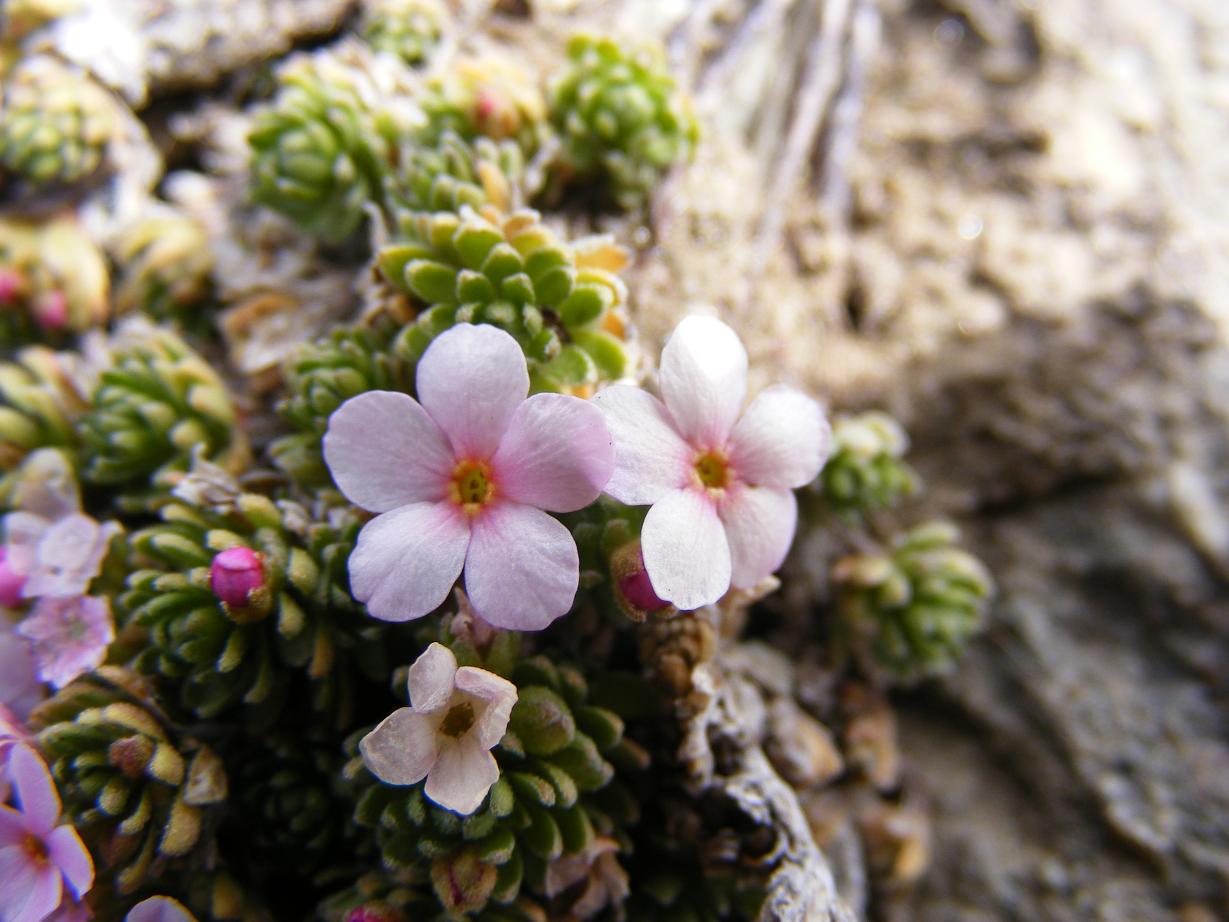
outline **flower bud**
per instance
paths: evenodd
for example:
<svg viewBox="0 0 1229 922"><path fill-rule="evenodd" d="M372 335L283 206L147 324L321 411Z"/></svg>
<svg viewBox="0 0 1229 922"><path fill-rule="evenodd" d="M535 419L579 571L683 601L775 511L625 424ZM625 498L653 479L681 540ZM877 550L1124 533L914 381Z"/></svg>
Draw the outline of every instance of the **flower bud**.
<svg viewBox="0 0 1229 922"><path fill-rule="evenodd" d="M50 331L56 331L64 329L69 323L69 308L67 296L61 291L53 290L40 297L35 306L36 320L43 329Z"/></svg>
<svg viewBox="0 0 1229 922"><path fill-rule="evenodd" d="M16 304L24 294L25 288L25 280L23 274L15 268L4 267L0 269L0 306L10 306Z"/></svg>
<svg viewBox="0 0 1229 922"><path fill-rule="evenodd" d="M21 591L25 582L25 576L16 572L7 560L8 555L6 547L0 546L0 606L13 608L20 605L22 601Z"/></svg>
<svg viewBox="0 0 1229 922"><path fill-rule="evenodd" d="M405 917L401 910L391 904L380 902L374 902L361 905L351 910L345 917L345 922L405 922Z"/></svg>
<svg viewBox="0 0 1229 922"><path fill-rule="evenodd" d="M215 596L223 603L232 615L248 612L259 615L264 614L268 607L268 592L265 583L265 572L261 554L246 547L238 546L224 550L215 556L210 567L210 587Z"/></svg>
<svg viewBox="0 0 1229 922"><path fill-rule="evenodd" d="M610 568L616 589L616 599L629 617L638 622L643 621L647 614L667 612L673 606L657 595L647 574L639 541L623 545L611 555Z"/></svg>

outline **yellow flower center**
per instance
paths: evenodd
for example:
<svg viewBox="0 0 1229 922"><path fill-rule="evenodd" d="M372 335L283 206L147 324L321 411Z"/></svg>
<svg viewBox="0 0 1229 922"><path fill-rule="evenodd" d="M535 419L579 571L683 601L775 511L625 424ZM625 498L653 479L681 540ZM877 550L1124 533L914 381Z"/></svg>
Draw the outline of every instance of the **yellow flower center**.
<svg viewBox="0 0 1229 922"><path fill-rule="evenodd" d="M730 471L728 462L724 455L713 449L698 456L694 464L696 475L703 486L711 490L722 490L729 486L730 478Z"/></svg>
<svg viewBox="0 0 1229 922"><path fill-rule="evenodd" d="M49 855L46 847L42 840L31 833L27 833L24 838L21 844L29 859L38 864L45 864L49 862Z"/></svg>
<svg viewBox="0 0 1229 922"><path fill-rule="evenodd" d="M469 515L474 515L493 498L494 486L489 465L485 462L465 460L458 463L451 478L452 499Z"/></svg>
<svg viewBox="0 0 1229 922"><path fill-rule="evenodd" d="M438 732L457 740L471 729L475 721L475 714L472 705L468 702L461 702L451 707L440 724Z"/></svg>

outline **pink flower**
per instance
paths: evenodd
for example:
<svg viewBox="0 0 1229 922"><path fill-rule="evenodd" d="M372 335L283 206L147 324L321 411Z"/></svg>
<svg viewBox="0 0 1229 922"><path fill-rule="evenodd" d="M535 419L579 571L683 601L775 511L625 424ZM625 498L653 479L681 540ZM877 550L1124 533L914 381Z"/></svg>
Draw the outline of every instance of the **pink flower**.
<svg viewBox="0 0 1229 922"><path fill-rule="evenodd" d="M155 896L144 900L131 909L125 918L125 922L196 922L195 917L190 913L177 901L165 896Z"/></svg>
<svg viewBox="0 0 1229 922"><path fill-rule="evenodd" d="M554 898L576 886L577 896L568 913L567 919L588 919L610 906L620 906L630 893L628 876L618 861L618 843L610 837L602 836L594 839L590 845L578 854L564 856L554 860L547 866L544 887L547 897Z"/></svg>
<svg viewBox="0 0 1229 922"><path fill-rule="evenodd" d="M0 919L4 922L40 922L53 914L63 901L65 884L76 900L91 889L94 877L93 861L71 825L57 825L60 817L60 801L47 767L29 746L17 746L10 757L9 772L21 810L0 805Z"/></svg>
<svg viewBox="0 0 1229 922"><path fill-rule="evenodd" d="M80 512L80 500L75 478L64 456L56 450L42 450L31 455L22 470L21 480L15 494L15 504L19 510L4 518L6 548L5 563L12 579L22 578L21 596L25 598L48 596L65 597L83 594L100 569L111 539L120 529L116 523L101 524Z"/></svg>
<svg viewBox="0 0 1229 922"><path fill-rule="evenodd" d="M30 645L24 638L18 636L6 620L0 619L0 702L23 720L45 695L45 688L38 678L36 661Z"/></svg>
<svg viewBox="0 0 1229 922"><path fill-rule="evenodd" d="M19 746L31 744L32 738L31 733L13 711L0 703L0 803L7 801L9 796L9 763L12 752Z"/></svg>
<svg viewBox="0 0 1229 922"><path fill-rule="evenodd" d="M817 402L797 391L783 386L770 387L757 396L741 415L746 391L747 354L734 331L713 318L694 316L682 320L663 350L659 375L662 401L634 386L612 386L592 398L602 410L615 440L615 470L605 490L618 501L633 505L651 505L640 536L646 570L655 595L687 611L719 600L731 586L748 589L779 568L793 539L798 511L792 491L816 477L828 452L830 430Z"/></svg>
<svg viewBox="0 0 1229 922"><path fill-rule="evenodd" d="M546 512L571 512L594 502L612 471L613 447L601 413L587 401L554 393L527 397L529 382L524 354L511 336L496 327L461 324L437 337L420 361L417 373L417 401L402 393L372 391L350 399L332 415L324 441L324 456L341 491L356 505L380 514L363 528L348 564L352 591L377 619L404 621L424 616L442 603L464 568L466 590L477 614L493 626L517 630L541 630L570 609L579 581L578 552L569 530Z"/></svg>
<svg viewBox="0 0 1229 922"><path fill-rule="evenodd" d="M103 597L80 596L72 598L46 598L39 600L29 616L17 626L17 633L31 642L39 678L59 688L101 664L105 657L107 648L114 638L114 628L108 600Z"/></svg>
<svg viewBox="0 0 1229 922"><path fill-rule="evenodd" d="M361 740L360 749L366 766L386 784L411 785L426 778L425 795L439 805L464 815L475 811L499 776L499 767L489 750L501 741L518 697L516 687L507 680L477 667L459 667L451 650L435 642L410 666L408 683L411 706L395 711Z"/></svg>

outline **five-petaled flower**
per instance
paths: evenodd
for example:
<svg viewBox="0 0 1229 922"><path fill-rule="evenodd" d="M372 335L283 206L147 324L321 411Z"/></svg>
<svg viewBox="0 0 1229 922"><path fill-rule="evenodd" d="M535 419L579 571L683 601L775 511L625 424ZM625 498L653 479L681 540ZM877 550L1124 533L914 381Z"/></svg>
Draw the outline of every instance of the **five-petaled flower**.
<svg viewBox="0 0 1229 922"><path fill-rule="evenodd" d="M116 523L101 524L81 512L80 498L76 480L64 456L54 449L44 449L30 456L26 463L14 498L17 509L4 518L5 548L3 581L12 587L20 579L20 595L24 598L81 596L100 569L111 539L120 529Z"/></svg>
<svg viewBox="0 0 1229 922"><path fill-rule="evenodd" d="M16 628L16 632L30 642L40 679L60 688L102 663L115 633L108 599L100 596L77 596L70 598L45 597L39 600L32 611Z"/></svg>
<svg viewBox="0 0 1229 922"><path fill-rule="evenodd" d="M380 514L363 528L349 564L352 591L376 618L399 622L423 616L442 604L463 569L467 593L476 612L493 626L519 630L540 630L571 609L579 579L578 552L569 530L546 512L570 512L594 502L614 467L612 441L601 414L590 402L556 393L528 396L529 382L525 357L513 337L495 327L461 324L440 335L428 349L417 367L417 401L405 394L373 390L350 399L332 415L324 441L324 456L339 488L355 505Z"/></svg>
<svg viewBox="0 0 1229 922"><path fill-rule="evenodd" d="M47 767L29 746L20 745L14 748L9 761L9 774L20 806L19 810L0 805L0 918L5 922L42 922L64 903L65 886L78 901L92 887L94 876L93 862L72 825L59 825L61 803Z"/></svg>
<svg viewBox="0 0 1229 922"><path fill-rule="evenodd" d="M658 378L662 401L637 387L617 385L599 392L592 400L602 409L615 440L615 468L605 492L629 505L651 505L641 535L644 564L655 595L687 611L718 601L730 587L751 588L781 565L796 532L797 506L792 490L816 478L828 451L831 432L818 403L800 392L780 385L765 389L741 413L746 393L747 354L734 331L713 318L691 316L680 323L663 350Z"/></svg>
<svg viewBox="0 0 1229 922"><path fill-rule="evenodd" d="M426 779L424 793L431 801L465 816L475 811L499 776L499 768L490 750L502 739L518 696L516 687L507 680L478 667L458 667L453 651L435 642L409 668L408 683L411 706L394 711L361 741L360 748L365 765L382 781L396 785L410 785Z"/></svg>

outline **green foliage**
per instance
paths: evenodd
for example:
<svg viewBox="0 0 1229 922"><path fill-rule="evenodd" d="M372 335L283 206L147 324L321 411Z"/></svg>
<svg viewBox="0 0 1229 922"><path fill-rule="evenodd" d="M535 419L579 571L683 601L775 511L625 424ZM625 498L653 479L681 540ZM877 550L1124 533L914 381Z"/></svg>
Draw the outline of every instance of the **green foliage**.
<svg viewBox="0 0 1229 922"><path fill-rule="evenodd" d="M117 244L116 258L122 270L115 294L117 312L142 311L158 319L174 319L189 327L200 327L199 310L211 301L213 257L205 227L189 216L168 209L153 214L127 228Z"/></svg>
<svg viewBox="0 0 1229 922"><path fill-rule="evenodd" d="M411 212L459 211L465 204L477 209L491 205L503 211L508 209L525 169L521 148L514 141L496 141L483 137L468 141L454 131L448 130L432 145L417 146L406 152L403 166L389 181L389 199L394 208Z"/></svg>
<svg viewBox="0 0 1229 922"><path fill-rule="evenodd" d="M545 103L536 82L521 69L504 59L489 56L481 58L462 60L429 81L420 100L428 124L417 132L418 140L429 147L436 144L450 131L470 141L483 137L497 141L512 140L530 157L537 152L550 132Z"/></svg>
<svg viewBox="0 0 1229 922"><path fill-rule="evenodd" d="M336 329L327 336L299 347L286 362L283 374L287 395L279 404L279 412L298 432L278 439L269 446L270 454L276 464L303 486L331 485L331 477L322 459L321 440L326 430L329 416L347 399L370 390L408 390L409 376L408 363L390 349L396 329L390 322Z"/></svg>
<svg viewBox="0 0 1229 922"><path fill-rule="evenodd" d="M460 816L427 800L421 783L401 788L380 783L364 769L361 758L352 759L345 772L360 792L354 819L362 826L376 829L384 867L410 874L414 868L429 868L431 883L441 906L450 912L469 912L512 905L523 893L542 895L548 864L563 855L575 855L590 847L598 834L620 838L638 818L636 805L615 771L646 768L648 754L623 736L623 721L612 711L590 703L588 684L577 667L557 665L543 655L519 661L511 674L520 694L506 735L494 752L502 773L482 805L470 816Z"/></svg>
<svg viewBox="0 0 1229 922"><path fill-rule="evenodd" d="M414 65L425 61L441 40L447 11L439 0L372 0L365 7L360 29L363 39L375 50L394 54L407 64Z"/></svg>
<svg viewBox="0 0 1229 922"><path fill-rule="evenodd" d="M306 231L333 243L347 239L360 227L368 202L380 202L386 170L392 165L394 153L403 131L389 112L379 108L380 94L358 64L350 65L321 53L295 59L279 73L279 92L271 107L258 115L249 137L253 199L284 214Z"/></svg>
<svg viewBox="0 0 1229 922"><path fill-rule="evenodd" d="M438 334L460 322L493 324L509 332L525 351L534 388L587 395L597 383L622 377L629 364L622 317L626 288L616 273L626 259L620 249L600 238L569 246L543 225L537 212L525 210L506 216L489 209L481 213L464 206L459 213L418 213L402 216L400 240L384 247L377 256L380 270L390 283L414 296L425 306L417 321L402 333L400 345L415 361Z"/></svg>
<svg viewBox="0 0 1229 922"><path fill-rule="evenodd" d="M109 142L118 129L118 108L109 94L87 76L50 56L38 55L24 59L7 78L3 88L3 116L0 120L0 165L4 170L33 184L70 183L85 178L101 167Z"/></svg>
<svg viewBox="0 0 1229 922"><path fill-rule="evenodd" d="M212 367L177 336L167 331L150 329L115 352L112 366L104 371L92 399L92 407L81 419L86 479L105 486L146 487L150 476L186 468L195 451L228 466L246 459L248 446L237 426L235 409L224 385Z"/></svg>
<svg viewBox="0 0 1229 922"><path fill-rule="evenodd" d="M569 67L552 88L550 96L550 119L561 139L565 167L584 179L602 179L615 202L623 208L637 208L669 167L690 157L699 137L698 125L685 97L678 90L658 50L646 47L626 49L612 39L578 34L568 45Z"/></svg>
<svg viewBox="0 0 1229 922"><path fill-rule="evenodd" d="M227 797L227 779L218 756L207 746L176 731L154 704L149 689L135 674L115 667L104 667L71 683L37 708L31 717L39 748L45 753L67 812L87 839L99 870L110 876L120 893L131 893L144 884L156 882L170 862L184 862L207 851L212 828Z"/></svg>
<svg viewBox="0 0 1229 922"><path fill-rule="evenodd" d="M864 414L837 418L833 427L833 450L821 474L819 485L825 502L840 515L849 518L872 511L890 508L918 490L917 476L903 459L909 444L905 432L895 419L881 412L869 412Z"/></svg>
<svg viewBox="0 0 1229 922"><path fill-rule="evenodd" d="M0 471L14 470L30 452L43 447L75 448L77 443L76 422L86 406L69 377L72 356L33 345L19 352L13 361L0 364Z"/></svg>
<svg viewBox="0 0 1229 922"><path fill-rule="evenodd" d="M352 671L356 665L375 675L386 666L380 642L382 624L368 618L349 594L346 566L360 523L347 506L313 516L291 503L275 504L263 496L242 493L226 508L204 508L176 500L161 508L162 523L137 532L131 539L134 551L147 565L131 574L119 603L128 623L148 630L148 642L135 661L143 671L163 676L177 691L180 704L202 717L213 717L237 706L249 706L253 720L262 725L277 717L294 676L308 679L313 707L341 720L350 706ZM217 553L241 545L259 553L266 582L259 596L242 609L229 608L210 591L210 566Z"/></svg>
<svg viewBox="0 0 1229 922"><path fill-rule="evenodd" d="M981 624L985 607L994 589L989 572L977 558L956 546L960 534L951 523L930 522L897 536L885 551L848 557L837 563L832 575L838 591L838 609L849 641L855 649L869 653L875 662L890 673L907 678L948 669Z"/></svg>

